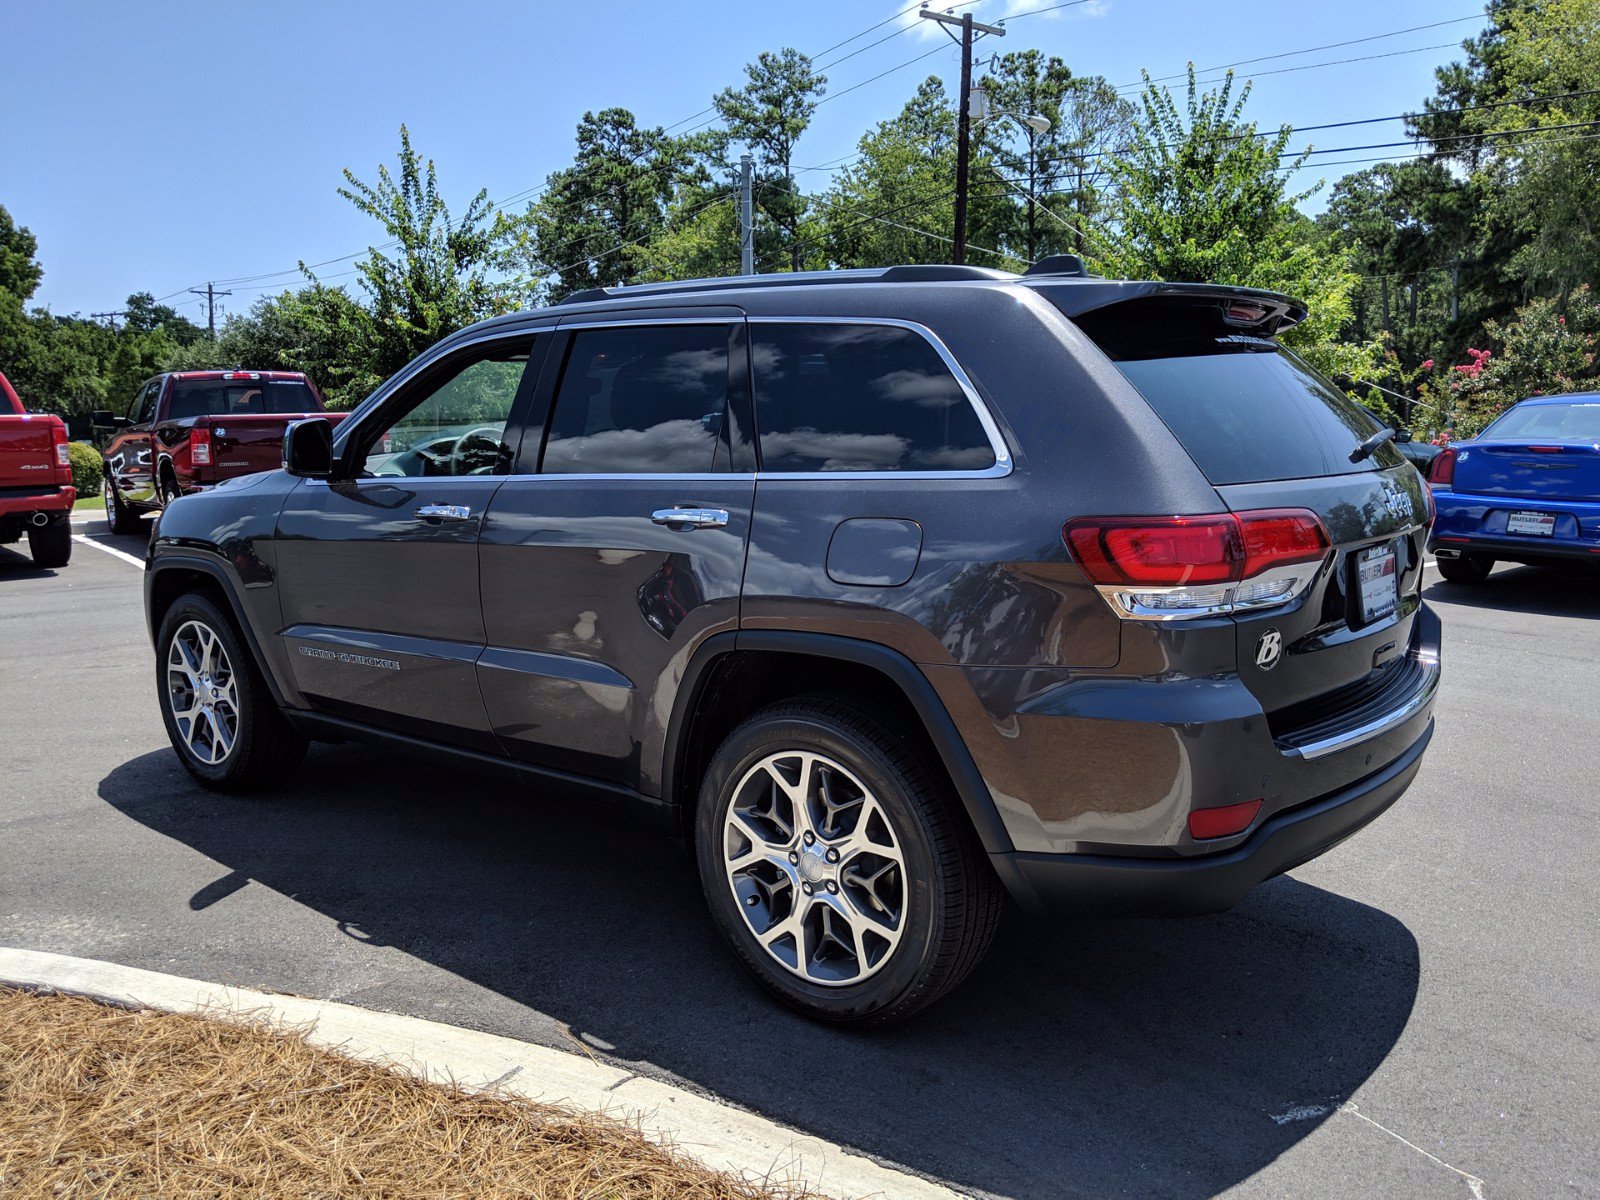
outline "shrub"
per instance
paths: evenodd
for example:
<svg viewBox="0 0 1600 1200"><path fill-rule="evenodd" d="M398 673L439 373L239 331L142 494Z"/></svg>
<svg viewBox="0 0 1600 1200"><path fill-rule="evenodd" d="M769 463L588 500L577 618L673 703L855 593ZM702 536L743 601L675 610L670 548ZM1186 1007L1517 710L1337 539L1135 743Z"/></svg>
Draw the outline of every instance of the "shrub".
<svg viewBox="0 0 1600 1200"><path fill-rule="evenodd" d="M103 479L103 461L101 453L92 444L81 442L70 442L69 446L72 480L80 498L100 495Z"/></svg>

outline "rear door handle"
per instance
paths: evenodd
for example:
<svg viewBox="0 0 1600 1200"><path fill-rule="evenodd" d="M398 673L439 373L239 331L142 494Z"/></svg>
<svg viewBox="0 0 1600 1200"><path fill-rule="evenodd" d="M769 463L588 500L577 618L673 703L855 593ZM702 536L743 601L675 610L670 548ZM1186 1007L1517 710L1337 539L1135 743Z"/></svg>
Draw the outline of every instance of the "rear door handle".
<svg viewBox="0 0 1600 1200"><path fill-rule="evenodd" d="M431 503L420 506L415 511L415 516L421 520L433 522L448 521L465 521L471 519L471 510L469 506L452 504Z"/></svg>
<svg viewBox="0 0 1600 1200"><path fill-rule="evenodd" d="M727 510L709 508L675 507L653 511L651 519L654 523L676 529L721 528L728 524L729 514Z"/></svg>

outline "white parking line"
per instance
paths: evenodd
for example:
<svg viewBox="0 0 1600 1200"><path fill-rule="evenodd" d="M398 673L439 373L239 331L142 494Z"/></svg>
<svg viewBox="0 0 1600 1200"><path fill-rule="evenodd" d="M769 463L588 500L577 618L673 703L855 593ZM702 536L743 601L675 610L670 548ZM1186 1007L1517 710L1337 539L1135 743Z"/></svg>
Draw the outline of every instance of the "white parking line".
<svg viewBox="0 0 1600 1200"><path fill-rule="evenodd" d="M145 565L143 560L114 547L105 544L84 534L74 534L72 540L91 546L126 562L142 570Z"/></svg>

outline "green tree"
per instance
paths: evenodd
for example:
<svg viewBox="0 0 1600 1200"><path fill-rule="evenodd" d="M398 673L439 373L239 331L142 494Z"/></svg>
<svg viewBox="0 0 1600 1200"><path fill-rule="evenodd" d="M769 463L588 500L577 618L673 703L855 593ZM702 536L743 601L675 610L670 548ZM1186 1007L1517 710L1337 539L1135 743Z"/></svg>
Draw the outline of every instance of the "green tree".
<svg viewBox="0 0 1600 1200"><path fill-rule="evenodd" d="M1009 188L1018 202L1009 208L1010 221L997 233L1025 259L1032 262L1051 253L1072 252L1092 256L1101 248L1092 231L1104 208L1104 184L1115 149L1127 138L1134 107L1101 77L1075 77L1062 59L1031 49L998 56L981 82L994 115L980 127L979 148L991 161L1003 190ZM1021 118L1039 116L1050 122L1042 132Z"/></svg>
<svg viewBox="0 0 1600 1200"><path fill-rule="evenodd" d="M808 56L789 47L776 53L762 52L754 63L746 65L746 81L742 87L725 89L712 100L723 127L712 144L718 173L731 186L739 177L735 144L747 147L753 158L758 213L756 259L770 267L785 261L791 270L803 269L806 249L799 232L808 206L796 183L792 156L796 143L808 127L819 98L826 92L826 77L815 71Z"/></svg>
<svg viewBox="0 0 1600 1200"><path fill-rule="evenodd" d="M32 298L43 277L43 270L37 259L37 239L28 228L18 225L4 205L0 205L0 303L14 302L19 308Z"/></svg>
<svg viewBox="0 0 1600 1200"><path fill-rule="evenodd" d="M677 186L693 174L686 146L657 128L640 128L633 114L624 108L608 108L597 114L586 111L576 130L577 152L573 165L550 175L544 196L529 209L534 233L532 262L537 272L552 279L545 291L552 301L579 289L628 281L648 270L652 242L665 233Z"/></svg>
<svg viewBox="0 0 1600 1200"><path fill-rule="evenodd" d="M1502 317L1518 299L1541 295L1564 301L1578 284L1600 277L1600 217L1595 202L1596 181L1600 179L1600 141L1586 135L1600 119L1600 58L1593 50L1600 38L1600 0L1489 0L1487 28L1463 44L1464 59L1436 69L1436 93L1411 123L1413 133L1431 143L1437 156L1469 174L1478 210L1476 249L1465 282L1479 317Z"/></svg>
<svg viewBox="0 0 1600 1200"><path fill-rule="evenodd" d="M525 221L498 211L480 188L458 220L454 220L438 187L434 160L423 161L412 146L407 127L401 126L397 178L381 163L376 184L365 183L347 168L338 193L380 224L394 250L392 258L385 247L373 247L358 265L361 287L368 293L372 332L370 361L362 366L381 378L395 371L444 336L484 318L515 309L529 290L519 279L503 277L512 267ZM313 284L317 279L301 264Z"/></svg>

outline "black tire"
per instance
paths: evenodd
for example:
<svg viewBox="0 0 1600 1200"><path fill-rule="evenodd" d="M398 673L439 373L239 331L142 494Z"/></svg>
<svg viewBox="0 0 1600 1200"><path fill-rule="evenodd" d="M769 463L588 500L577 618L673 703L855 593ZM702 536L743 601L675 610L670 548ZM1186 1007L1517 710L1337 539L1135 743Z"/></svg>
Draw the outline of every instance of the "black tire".
<svg viewBox="0 0 1600 1200"><path fill-rule="evenodd" d="M67 566L71 558L72 542L70 518L64 515L43 527L29 527L28 532L29 549L35 565L41 568L59 568Z"/></svg>
<svg viewBox="0 0 1600 1200"><path fill-rule="evenodd" d="M142 526L138 513L123 502L109 476L103 479L103 497L109 529L113 534L129 534L138 532Z"/></svg>
<svg viewBox="0 0 1600 1200"><path fill-rule="evenodd" d="M174 750L190 774L205 787L222 792L250 791L280 782L294 770L306 752L307 739L289 723L277 707L259 667L229 615L209 593L193 592L181 596L166 613L158 633L156 675L159 706ZM216 761L207 761L193 745L176 712L169 665L175 638L196 625L210 631L224 654L235 706L225 706L218 700L218 710L232 709L234 727L231 745Z"/></svg>
<svg viewBox="0 0 1600 1200"><path fill-rule="evenodd" d="M158 498L160 506L164 509L183 494L171 467L167 465L160 473L158 485Z"/></svg>
<svg viewBox="0 0 1600 1200"><path fill-rule="evenodd" d="M1495 563L1493 558L1477 554L1468 554L1458 558L1437 558L1436 562L1442 577L1449 582L1463 584L1475 584L1483 582L1489 575Z"/></svg>
<svg viewBox="0 0 1600 1200"><path fill-rule="evenodd" d="M704 892L715 922L745 965L781 1001L811 1017L835 1023L884 1024L903 1019L940 998L976 967L992 939L1003 901L1002 889L947 779L928 770L925 750L891 719L854 700L829 695L804 697L762 709L734 730L715 752L702 783L696 817L696 855ZM788 752L820 754L853 777L879 805L904 860L898 942L869 967L856 955L858 981L813 982L763 947L735 892L743 885L727 870L728 812L738 798L755 794L739 785L770 760ZM837 861L836 880L816 883L816 894L800 895L805 859L779 883L807 914L863 893L847 885L849 860ZM760 920L782 907L764 890L767 906L759 909ZM793 939L794 959L806 958L800 939ZM873 935L857 933L852 938L858 948ZM796 849L802 836L790 829ZM785 922L774 919L767 931Z"/></svg>

